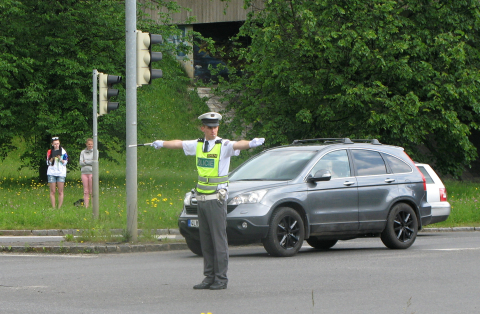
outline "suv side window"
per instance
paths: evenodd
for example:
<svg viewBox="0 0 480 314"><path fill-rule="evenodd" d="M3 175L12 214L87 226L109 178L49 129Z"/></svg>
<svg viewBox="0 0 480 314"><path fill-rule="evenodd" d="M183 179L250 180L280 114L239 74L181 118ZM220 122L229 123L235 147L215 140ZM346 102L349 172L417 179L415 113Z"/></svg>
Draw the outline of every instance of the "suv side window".
<svg viewBox="0 0 480 314"><path fill-rule="evenodd" d="M348 155L346 150L338 150L326 154L319 160L310 173L310 174L314 175L318 170L322 169L326 169L330 171L332 175L332 178L336 178L347 177L351 176L350 164L349 163Z"/></svg>
<svg viewBox="0 0 480 314"><path fill-rule="evenodd" d="M384 154L384 156L388 162L390 166L393 173L408 173L412 171L411 167L407 164L401 160L397 158L387 154Z"/></svg>
<svg viewBox="0 0 480 314"><path fill-rule="evenodd" d="M379 152L367 150L362 150L352 149L352 152L357 173L358 176L376 175L385 174L387 173L387 169L384 161L382 157Z"/></svg>

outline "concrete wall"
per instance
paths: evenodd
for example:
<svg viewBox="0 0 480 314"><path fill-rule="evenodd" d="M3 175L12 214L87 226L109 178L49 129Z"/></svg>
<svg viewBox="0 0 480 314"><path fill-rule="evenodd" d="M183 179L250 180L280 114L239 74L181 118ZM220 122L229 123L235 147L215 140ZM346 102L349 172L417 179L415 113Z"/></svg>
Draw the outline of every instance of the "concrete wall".
<svg viewBox="0 0 480 314"><path fill-rule="evenodd" d="M184 23L187 18L194 16L196 20L194 24L224 22L241 21L245 20L248 12L251 12L252 8L246 10L243 8L244 4L244 0L233 0L226 2L219 0L175 0L180 6L191 9L191 12L182 11L173 15L174 24L175 23L180 25ZM158 14L155 12L147 9L145 12L151 15L152 18L158 18ZM254 6L254 10L257 7L262 7L263 0L257 0L258 5Z"/></svg>

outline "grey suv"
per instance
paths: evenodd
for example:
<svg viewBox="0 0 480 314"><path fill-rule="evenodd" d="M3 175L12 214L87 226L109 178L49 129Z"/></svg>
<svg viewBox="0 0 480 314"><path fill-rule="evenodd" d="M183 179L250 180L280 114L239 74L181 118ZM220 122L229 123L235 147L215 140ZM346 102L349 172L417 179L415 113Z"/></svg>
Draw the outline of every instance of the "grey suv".
<svg viewBox="0 0 480 314"><path fill-rule="evenodd" d="M426 200L426 183L424 177L401 147L380 144L377 140L351 140L347 138L329 139L296 140L290 145L268 149L248 160L229 174L230 181L227 211L227 232L230 245L261 242L268 253L274 256L293 256L299 251L305 239L311 247L321 250L329 249L339 241L362 237L379 237L389 249L406 249L414 243L418 230L431 221L431 206ZM201 255L195 194L193 190L185 195L183 210L178 221L180 231L192 252Z"/></svg>

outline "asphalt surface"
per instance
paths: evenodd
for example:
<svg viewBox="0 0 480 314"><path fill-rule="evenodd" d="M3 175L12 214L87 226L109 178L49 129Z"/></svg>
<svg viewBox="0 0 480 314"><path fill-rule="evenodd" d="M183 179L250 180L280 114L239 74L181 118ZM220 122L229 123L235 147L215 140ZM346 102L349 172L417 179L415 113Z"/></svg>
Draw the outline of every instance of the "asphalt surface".
<svg viewBox="0 0 480 314"><path fill-rule="evenodd" d="M140 241L135 243L131 242L103 242L99 243L91 242L86 242L66 241L65 235L70 234L76 236L81 234L81 230L0 230L0 252L25 253L51 253L74 254L124 253L145 252L180 250L188 250L185 240L181 235L178 229L156 229L156 240L145 242ZM419 233L426 232L457 232L480 231L480 227L456 227L454 228L425 228ZM112 230L112 234L118 234L120 239L121 230ZM139 235L143 232L139 229Z"/></svg>
<svg viewBox="0 0 480 314"><path fill-rule="evenodd" d="M478 262L480 258L480 232L421 232L413 246L407 250L393 250L386 248L378 238L361 238L340 242L328 251L316 250L305 244L296 256L288 258L273 258L260 246L242 246L229 248L228 289L218 291L191 289L203 279L203 259L188 250L118 254L52 254L30 253L0 253L0 313L19 314L65 314L129 314L133 313L238 314L254 313L269 314L288 313L311 314L343 313L354 314L437 314L450 313L461 314L480 313L480 302Z"/></svg>

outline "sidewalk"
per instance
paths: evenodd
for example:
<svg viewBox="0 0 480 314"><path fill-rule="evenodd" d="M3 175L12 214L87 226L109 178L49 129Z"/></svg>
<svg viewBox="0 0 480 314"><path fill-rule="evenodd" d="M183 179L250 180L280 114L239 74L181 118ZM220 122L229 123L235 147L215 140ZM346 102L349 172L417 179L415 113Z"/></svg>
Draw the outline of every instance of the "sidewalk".
<svg viewBox="0 0 480 314"><path fill-rule="evenodd" d="M81 234L81 230L75 229L61 230L0 230L0 252L31 253L48 253L83 254L116 253L150 252L157 251L184 250L188 250L185 240L178 229L157 229L156 232L157 241L130 243L118 242L96 243L83 243L66 241L64 237L68 234L72 234L76 236ZM480 231L480 227L453 227L449 228L426 228L420 231L420 233L431 232L459 232ZM112 234L121 235L122 229L111 230ZM139 236L143 230L139 230Z"/></svg>
<svg viewBox="0 0 480 314"><path fill-rule="evenodd" d="M150 242L139 242L135 243L115 242L98 243L88 242L83 243L79 242L67 241L64 238L66 234L77 236L81 234L81 230L75 229L62 229L58 230L0 230L0 252L31 253L58 253L81 254L116 253L148 252L159 251L182 250L187 250L188 248L178 229L159 229L155 230L157 241L153 240ZM123 230L121 229L113 229L110 233L120 236ZM142 234L143 230L139 230L138 235Z"/></svg>

